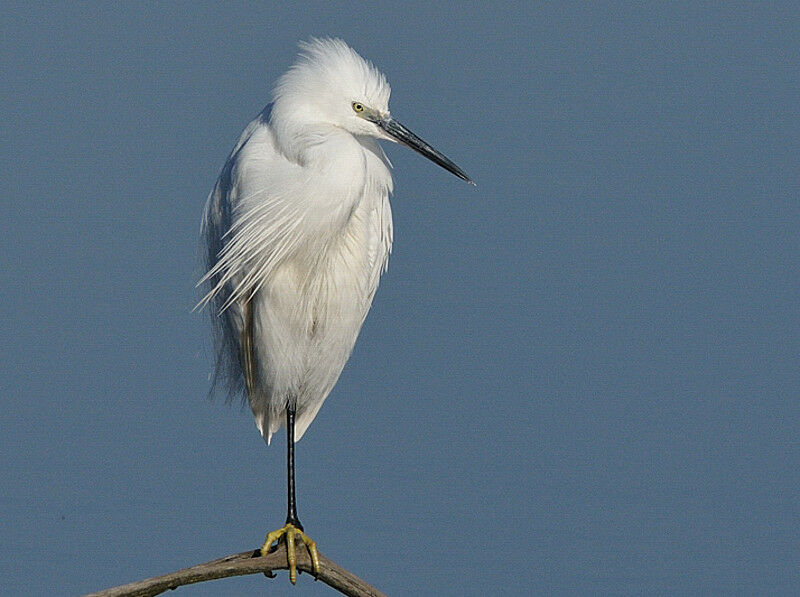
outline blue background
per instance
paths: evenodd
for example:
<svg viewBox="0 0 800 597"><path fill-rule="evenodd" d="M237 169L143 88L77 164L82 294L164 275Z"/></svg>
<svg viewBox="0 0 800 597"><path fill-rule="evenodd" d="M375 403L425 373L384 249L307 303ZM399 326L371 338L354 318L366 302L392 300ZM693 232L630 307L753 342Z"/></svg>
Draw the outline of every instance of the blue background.
<svg viewBox="0 0 800 597"><path fill-rule="evenodd" d="M0 34L2 336L0 340L0 578L7 594L77 594L159 574L257 546L286 516L283 435L267 450L247 410L206 399L211 362L207 316L190 312L197 299L199 221L204 200L240 131L268 100L272 84L294 59L297 41L315 35L339 35L384 71L393 87L392 114L463 167L478 183L476 190L402 147L386 147L396 167L395 244L389 267L349 365L298 449L299 516L324 553L390 594L790 594L800 583L800 239L800 33L796 3L680 4L634 8L632 3L506 5L224 3L185 3L143 4L5 5ZM259 575L179 589L182 595L332 594L305 575L293 590L284 574L270 581Z"/></svg>

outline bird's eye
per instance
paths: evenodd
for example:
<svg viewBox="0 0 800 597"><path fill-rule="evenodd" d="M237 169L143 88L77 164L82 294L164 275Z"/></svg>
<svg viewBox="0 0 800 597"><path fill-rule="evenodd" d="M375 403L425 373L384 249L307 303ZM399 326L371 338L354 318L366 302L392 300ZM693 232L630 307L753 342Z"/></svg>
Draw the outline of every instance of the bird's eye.
<svg viewBox="0 0 800 597"><path fill-rule="evenodd" d="M353 102L352 105L353 110L357 113L360 113L364 111L364 105L358 102Z"/></svg>

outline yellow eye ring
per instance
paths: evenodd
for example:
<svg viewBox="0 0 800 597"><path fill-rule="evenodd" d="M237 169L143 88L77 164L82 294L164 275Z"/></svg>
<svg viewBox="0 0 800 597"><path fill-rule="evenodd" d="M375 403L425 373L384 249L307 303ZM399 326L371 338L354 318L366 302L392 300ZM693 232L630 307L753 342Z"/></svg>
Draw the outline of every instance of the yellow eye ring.
<svg viewBox="0 0 800 597"><path fill-rule="evenodd" d="M357 113L359 113L363 112L365 108L364 108L363 104L362 104L358 102L353 102L352 105L353 110Z"/></svg>

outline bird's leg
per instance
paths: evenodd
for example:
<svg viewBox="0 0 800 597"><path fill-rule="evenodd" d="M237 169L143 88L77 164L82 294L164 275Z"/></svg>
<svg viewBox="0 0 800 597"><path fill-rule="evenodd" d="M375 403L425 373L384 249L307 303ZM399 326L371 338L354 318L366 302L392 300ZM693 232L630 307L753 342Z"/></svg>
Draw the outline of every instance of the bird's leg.
<svg viewBox="0 0 800 597"><path fill-rule="evenodd" d="M253 341L253 305L251 299L244 304L244 325L241 333L240 342L240 353L241 365L244 377L246 392L249 399L253 401L256 386L255 369L255 359Z"/></svg>
<svg viewBox="0 0 800 597"><path fill-rule="evenodd" d="M288 512L285 526L268 534L261 551L262 554L266 554L273 543L283 538L286 542L290 579L291 584L295 584L297 576L296 561L295 538L299 537L306 546L311 557L313 570L316 576L319 572L319 559L315 542L303 532L303 528L297 516L296 506L294 458L294 438L295 410L287 406L287 436Z"/></svg>
<svg viewBox="0 0 800 597"><path fill-rule="evenodd" d="M286 524L291 525L302 531L303 528L297 516L296 507L295 478L294 456L295 452L295 417L296 411L287 406L287 498L288 510Z"/></svg>

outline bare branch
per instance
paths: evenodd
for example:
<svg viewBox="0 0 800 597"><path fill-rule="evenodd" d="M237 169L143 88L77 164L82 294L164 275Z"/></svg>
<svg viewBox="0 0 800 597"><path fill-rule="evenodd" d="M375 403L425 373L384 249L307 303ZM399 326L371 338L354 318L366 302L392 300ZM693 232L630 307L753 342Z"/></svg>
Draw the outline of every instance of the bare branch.
<svg viewBox="0 0 800 597"><path fill-rule="evenodd" d="M287 569L288 565L285 545L281 542L278 548L264 556L260 556L260 550L250 551L228 556L161 576L131 583L90 594L85 597L150 597L181 586L211 580L243 575L261 573L271 577L273 571ZM352 597L386 597L385 595L356 576L320 554L320 568L317 579L346 595ZM297 549L297 570L312 574L311 560L306 549Z"/></svg>

